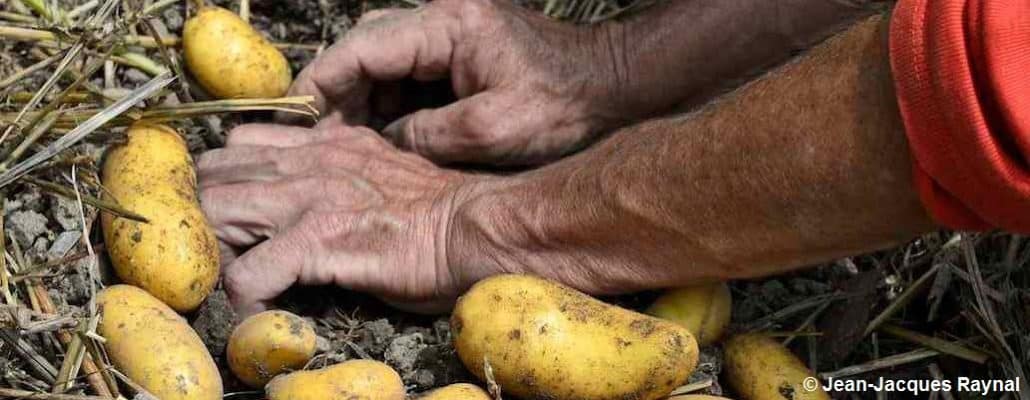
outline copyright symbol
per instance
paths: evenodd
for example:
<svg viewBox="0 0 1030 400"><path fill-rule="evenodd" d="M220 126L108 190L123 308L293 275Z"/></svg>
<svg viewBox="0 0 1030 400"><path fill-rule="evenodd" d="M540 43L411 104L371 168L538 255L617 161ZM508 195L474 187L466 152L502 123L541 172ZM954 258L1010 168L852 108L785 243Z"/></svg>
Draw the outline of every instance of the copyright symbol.
<svg viewBox="0 0 1030 400"><path fill-rule="evenodd" d="M813 392L819 390L819 382L816 378L812 377L807 377L803 379L802 386L803 389L809 392Z"/></svg>

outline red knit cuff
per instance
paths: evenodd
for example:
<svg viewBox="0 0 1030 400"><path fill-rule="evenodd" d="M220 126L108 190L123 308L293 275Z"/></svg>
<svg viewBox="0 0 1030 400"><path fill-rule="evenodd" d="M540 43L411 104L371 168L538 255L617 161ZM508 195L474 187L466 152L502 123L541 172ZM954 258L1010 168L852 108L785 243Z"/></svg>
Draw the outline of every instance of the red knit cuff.
<svg viewBox="0 0 1030 400"><path fill-rule="evenodd" d="M1030 0L901 0L894 11L890 34L891 63L899 105L913 155L916 186L927 209L942 224L957 229L980 230L998 228L1025 233L1030 232Z"/></svg>

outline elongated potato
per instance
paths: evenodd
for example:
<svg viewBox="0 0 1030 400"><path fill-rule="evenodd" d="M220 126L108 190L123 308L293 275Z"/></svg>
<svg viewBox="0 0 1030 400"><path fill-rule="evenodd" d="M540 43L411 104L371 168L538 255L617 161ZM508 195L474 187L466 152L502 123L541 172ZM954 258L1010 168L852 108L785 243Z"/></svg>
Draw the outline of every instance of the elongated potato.
<svg viewBox="0 0 1030 400"><path fill-rule="evenodd" d="M732 306L732 300L729 288L725 283L714 283L669 290L661 296L647 309L645 313L677 323L687 328L703 347L719 340L723 334L730 321Z"/></svg>
<svg viewBox="0 0 1030 400"><path fill-rule="evenodd" d="M418 397L417 400L492 400L492 397L485 391L476 385L465 383L456 383L440 388L431 391Z"/></svg>
<svg viewBox="0 0 1030 400"><path fill-rule="evenodd" d="M193 311L215 287L219 273L219 258L217 241L200 207L195 193L196 179L191 158L184 140L172 129L163 125L137 123L128 130L128 143L110 149L103 166L103 182L107 190L105 197L113 197L120 205L147 218L150 223L143 223L102 213L102 226L106 245L115 270L123 281L145 290L179 312Z"/></svg>
<svg viewBox="0 0 1030 400"><path fill-rule="evenodd" d="M504 391L524 399L656 399L666 395L685 381L697 365L698 345L686 329L676 324L606 304L572 289L540 278L523 275L503 275L486 279L473 286L458 302L451 319L451 325L459 357L470 371L484 380L484 361L490 364L494 377Z"/></svg>
<svg viewBox="0 0 1030 400"><path fill-rule="evenodd" d="M743 334L732 337L723 343L725 378L732 389L744 400L830 400L829 396L817 384L814 391L805 388L813 383L804 384L806 379L814 379L815 375L788 349L772 338L758 334Z"/></svg>
<svg viewBox="0 0 1030 400"><path fill-rule="evenodd" d="M229 365L234 374L243 382L255 388L261 388L275 376L288 371L302 369L315 353L316 347L316 335L312 327L303 318L285 311L273 310L263 312L249 317L233 330L227 348L227 356Z"/></svg>
<svg viewBox="0 0 1030 400"><path fill-rule="evenodd" d="M106 288L98 295L98 303L102 316L97 332L107 339L105 347L114 365L123 373L161 400L221 400L223 393L222 381L217 367L200 338L183 318L159 300L139 288L127 285L117 285Z"/></svg>
<svg viewBox="0 0 1030 400"><path fill-rule="evenodd" d="M405 400L405 391L403 383L397 372L384 363L370 360L352 360L318 370L295 372L273 378L265 389L269 400Z"/></svg>
<svg viewBox="0 0 1030 400"><path fill-rule="evenodd" d="M221 99L240 98L257 98L280 97L287 92L292 80L289 64L281 52L269 43L261 34L231 11L216 6L208 6L201 9L185 23L183 34L183 52L188 68L208 93Z"/></svg>

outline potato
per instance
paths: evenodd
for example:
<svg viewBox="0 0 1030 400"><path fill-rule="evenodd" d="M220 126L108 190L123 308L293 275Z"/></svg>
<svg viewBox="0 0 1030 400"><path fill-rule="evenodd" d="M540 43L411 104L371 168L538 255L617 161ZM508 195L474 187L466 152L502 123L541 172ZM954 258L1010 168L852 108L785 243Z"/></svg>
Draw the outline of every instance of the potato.
<svg viewBox="0 0 1030 400"><path fill-rule="evenodd" d="M160 400L221 400L223 393L222 381L217 367L200 338L183 318L159 300L139 288L127 285L114 285L100 292L97 300L102 316L97 332L107 340L105 346L113 365Z"/></svg>
<svg viewBox="0 0 1030 400"><path fill-rule="evenodd" d="M418 397L419 400L492 400L492 397L485 391L476 385L465 383L456 383L440 388L431 391Z"/></svg>
<svg viewBox="0 0 1030 400"><path fill-rule="evenodd" d="M241 381L255 388L261 388L273 377L284 372L302 369L315 353L316 347L316 336L312 327L302 318L286 311L273 310L260 313L247 318L232 332L227 348L227 357L230 368Z"/></svg>
<svg viewBox="0 0 1030 400"><path fill-rule="evenodd" d="M269 400L405 400L405 388L399 375L389 366L381 362L369 360L351 360L318 370L295 372L273 378L265 389Z"/></svg>
<svg viewBox="0 0 1030 400"><path fill-rule="evenodd" d="M291 84L292 78L289 64L281 52L269 43L261 34L231 11L216 6L208 6L201 9L185 23L182 46L186 63L192 74L206 91L215 97L223 99L242 98L263 98L284 96Z"/></svg>
<svg viewBox="0 0 1030 400"><path fill-rule="evenodd" d="M570 288L535 277L523 275L503 275L486 279L473 286L458 302L451 319L452 332L459 357L474 374L484 379L484 360L490 364L495 378L505 392L526 399L655 399L664 396L685 382L697 364L698 348L694 339L686 329L676 324L606 304Z"/></svg>
<svg viewBox="0 0 1030 400"><path fill-rule="evenodd" d="M219 253L217 241L199 205L195 191L196 181L193 164L184 140L172 129L163 125L137 123L128 129L128 143L110 149L103 166L103 182L107 190L104 197L113 197L118 204L147 218L149 223L139 222L102 213L102 225L106 246L116 272L123 281L145 290L179 312L193 311L215 287L219 274Z"/></svg>
<svg viewBox="0 0 1030 400"><path fill-rule="evenodd" d="M724 397L710 395L696 394L688 394L684 395L671 396L664 400L731 400Z"/></svg>
<svg viewBox="0 0 1030 400"><path fill-rule="evenodd" d="M687 328L694 336L702 347L711 344L720 339L730 321L732 306L732 300L729 288L725 283L713 283L670 290L661 296L645 311L648 314L677 323Z"/></svg>
<svg viewBox="0 0 1030 400"><path fill-rule="evenodd" d="M827 400L831 398L818 386L814 391L806 390L803 383L805 378L816 377L791 351L772 338L758 334L742 334L729 338L723 345L725 378L732 389L744 400Z"/></svg>

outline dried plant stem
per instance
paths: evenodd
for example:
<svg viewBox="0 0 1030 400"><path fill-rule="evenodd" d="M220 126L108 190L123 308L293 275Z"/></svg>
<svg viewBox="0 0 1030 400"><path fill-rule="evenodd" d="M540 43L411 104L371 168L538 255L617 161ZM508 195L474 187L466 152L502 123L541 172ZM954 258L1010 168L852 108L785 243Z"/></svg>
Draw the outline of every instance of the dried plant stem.
<svg viewBox="0 0 1030 400"><path fill-rule="evenodd" d="M111 213L117 216L144 223L150 222L143 216L124 208L120 205L95 198L87 195L81 194L82 201L85 203ZM74 191L57 184L37 179L26 175L22 179L26 182L39 187L44 190L72 199L76 199L76 195Z"/></svg>
<svg viewBox="0 0 1030 400"><path fill-rule="evenodd" d="M250 17L250 0L240 0L239 15L242 20L249 23Z"/></svg>
<svg viewBox="0 0 1030 400"><path fill-rule="evenodd" d="M894 325L887 324L879 328L880 331L904 340L947 354L979 364L984 364L990 357L986 354L966 347L956 343L929 336Z"/></svg>
<svg viewBox="0 0 1030 400"><path fill-rule="evenodd" d="M166 8L180 1L178 0L160 0L146 7L142 10L142 14L146 16L151 15L157 12L161 11Z"/></svg>
<svg viewBox="0 0 1030 400"><path fill-rule="evenodd" d="M90 354L82 353L83 355L81 362L81 369L86 376L87 381L98 395L106 397L112 397L112 393L107 384L99 374L96 366ZM40 300L41 309L44 313L55 314L57 310L45 288L41 285L35 282L33 289ZM75 339L71 331L66 330L59 330L56 335L58 340L65 346L71 346ZM54 385L56 387L61 385Z"/></svg>
<svg viewBox="0 0 1030 400"><path fill-rule="evenodd" d="M0 290L3 294L6 304L13 306L16 304L15 300L10 290L10 283L8 278L8 274L6 262L6 258L2 255L6 253L5 235L2 233L5 232L5 222L4 213L0 211ZM0 210L3 210L6 205L6 191L0 191Z"/></svg>
<svg viewBox="0 0 1030 400"><path fill-rule="evenodd" d="M863 364L846 367L838 370L819 374L823 379L832 378L837 378L862 374L869 372L893 367L922 360L941 354L935 350L927 349L919 349L909 352L890 356L874 360Z"/></svg>
<svg viewBox="0 0 1030 400"><path fill-rule="evenodd" d="M56 122L59 116L60 112L52 112L47 114L27 137L0 162L0 171L6 170L11 164L15 162L23 155L25 151L52 128Z"/></svg>
<svg viewBox="0 0 1030 400"><path fill-rule="evenodd" d="M0 398L7 398L23 400L111 400L111 397L79 395L61 394L44 393L13 389L0 388Z"/></svg>
<svg viewBox="0 0 1030 400"><path fill-rule="evenodd" d="M18 114L11 123L0 136L0 144L17 128L22 129L18 124L27 112L35 108L38 103L49 93L63 72L69 68L73 60L77 59L79 54L85 46L81 43L77 43L67 51L55 71L51 76L36 93L32 99L22 107Z"/></svg>
<svg viewBox="0 0 1030 400"><path fill-rule="evenodd" d="M54 33L44 30L0 25L0 37L4 37L18 40L40 42L44 45L55 47L64 40ZM159 44L153 37L136 35L125 35L120 38L126 46L137 46L149 49L154 49L158 48ZM321 44L286 43L274 42L273 46L280 49L295 49L312 51L316 51L322 48ZM178 47L181 43L181 39L175 36L162 37L160 45L171 47Z"/></svg>
<svg viewBox="0 0 1030 400"><path fill-rule="evenodd" d="M863 336L867 336L874 331L896 313L901 310L913 300L916 294L921 290L923 286L931 281L930 279L935 275L940 265L934 265L911 285L907 288L891 303L867 325L866 329Z"/></svg>
<svg viewBox="0 0 1030 400"><path fill-rule="evenodd" d="M98 6L99 4L98 0L91 0L84 3L73 9L66 14L66 18L70 20L75 20L81 15L92 10Z"/></svg>
<svg viewBox="0 0 1030 400"><path fill-rule="evenodd" d="M9 330L0 329L0 339L8 344L10 349L25 361L26 366L34 372L36 377L49 384L53 384L54 379L58 372L50 363L47 359L37 354L29 344L19 337L13 332Z"/></svg>
<svg viewBox="0 0 1030 400"><path fill-rule="evenodd" d="M63 99L59 99L61 104L79 104L93 102L96 98L92 92L77 92L66 95ZM31 92L17 92L9 95L9 100L14 104L24 103L30 100L33 95Z"/></svg>
<svg viewBox="0 0 1030 400"><path fill-rule="evenodd" d="M0 81L0 89L2 89L13 84L37 71L38 71L49 66L60 59L59 55L55 55L49 57L30 66L20 70Z"/></svg>
<svg viewBox="0 0 1030 400"><path fill-rule="evenodd" d="M684 385L677 388L672 391L667 399L668 400L676 399L678 395L679 396L684 395L708 388L713 385L713 381L711 379L707 379L701 381Z"/></svg>
<svg viewBox="0 0 1030 400"><path fill-rule="evenodd" d="M153 76L159 75L167 70L167 68L142 54L131 52L120 52L110 58L111 60L124 65L136 68Z"/></svg>
<svg viewBox="0 0 1030 400"><path fill-rule="evenodd" d="M30 24L34 24L38 21L34 17L27 15L3 11L4 12L0 12L0 18L5 19L11 21L25 23Z"/></svg>
<svg viewBox="0 0 1030 400"><path fill-rule="evenodd" d="M10 170L0 173L0 187L8 185L26 174L41 164L79 142L94 131L116 117L121 115L135 105L159 91L172 82L175 78L163 74L135 89L127 95L77 126L71 131L50 143L43 149L15 165Z"/></svg>
<svg viewBox="0 0 1030 400"><path fill-rule="evenodd" d="M126 126L137 120L161 121L176 120L200 116L249 111L276 111L307 116L315 119L319 113L311 105L313 98L309 96L260 99L234 99L187 103L171 106L152 107L128 118L113 118L108 125ZM80 109L63 112L56 123L58 127L66 127L70 124L76 124L82 120L96 115L101 110L93 109ZM4 122L13 116L7 114L0 113L0 122ZM31 112L26 115L34 118L38 116L38 112Z"/></svg>
<svg viewBox="0 0 1030 400"><path fill-rule="evenodd" d="M96 60L86 67L86 71L59 93L54 100L45 105L22 129L28 129L40 123L49 113L57 108L63 98L68 95L75 92L91 75L103 65L104 59L110 54L106 54L101 58ZM37 102L43 98L38 92L35 98L31 99ZM24 107L35 106L31 100ZM50 79L54 79L58 77L57 72ZM20 115L24 115L26 108L23 108ZM80 49L81 43L75 46ZM0 138L1 143L3 138Z"/></svg>

